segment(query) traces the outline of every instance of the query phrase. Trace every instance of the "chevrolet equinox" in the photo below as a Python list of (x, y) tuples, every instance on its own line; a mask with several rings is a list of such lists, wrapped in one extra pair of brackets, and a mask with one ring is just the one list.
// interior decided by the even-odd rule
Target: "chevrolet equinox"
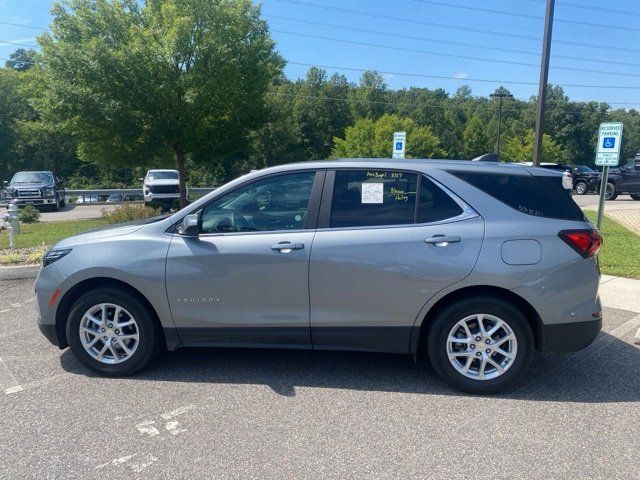
[(602, 325), (597, 254), (602, 238), (562, 186), (561, 173), (518, 165), (466, 161), (361, 159), (288, 164), (250, 173), (229, 183), (173, 215), (91, 231), (61, 241), (46, 253), (36, 285), (39, 329), (54, 345), (70, 349), (82, 364), (105, 375), (128, 375), (147, 365), (161, 349), (195, 346), (255, 347), (386, 352), (416, 355), (425, 351), (438, 375), (456, 388), (473, 393), (493, 393), (519, 381), (530, 366), (535, 351), (562, 353), (584, 348), (594, 340)]

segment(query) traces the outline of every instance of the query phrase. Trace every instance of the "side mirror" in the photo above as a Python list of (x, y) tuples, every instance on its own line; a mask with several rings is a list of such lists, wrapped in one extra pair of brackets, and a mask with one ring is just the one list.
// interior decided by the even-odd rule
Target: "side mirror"
[(138, 180), (140, 181), (144, 181), (144, 177), (139, 177)]
[(9, 182), (5, 180), (5, 181), (2, 182), (3, 186), (7, 186)]
[(184, 217), (184, 218), (178, 230), (178, 234), (186, 236), (199, 236), (199, 214), (191, 214)]

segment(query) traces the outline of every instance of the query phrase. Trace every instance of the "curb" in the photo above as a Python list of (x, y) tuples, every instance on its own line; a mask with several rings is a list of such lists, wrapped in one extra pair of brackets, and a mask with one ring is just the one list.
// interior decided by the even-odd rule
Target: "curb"
[(5, 280), (35, 279), (37, 276), (42, 265), (36, 264), (38, 265), (12, 266), (4, 267), (0, 267), (0, 281)]

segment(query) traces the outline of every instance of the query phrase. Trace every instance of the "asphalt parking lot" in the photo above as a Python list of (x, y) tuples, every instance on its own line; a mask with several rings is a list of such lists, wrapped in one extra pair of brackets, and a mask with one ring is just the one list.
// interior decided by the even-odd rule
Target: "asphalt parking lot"
[(590, 348), (572, 355), (536, 358), (532, 372), (521, 386), (502, 396), (474, 397), (452, 391), (425, 365), (415, 365), (410, 357), (370, 354), (196, 349), (162, 355), (150, 369), (127, 379), (107, 379), (94, 376), (65, 351), (52, 347), (35, 326), (33, 280), (0, 281), (0, 478), (320, 478), (637, 478), (640, 471), (640, 349), (631, 343), (640, 322), (638, 313), (605, 308), (605, 330)]

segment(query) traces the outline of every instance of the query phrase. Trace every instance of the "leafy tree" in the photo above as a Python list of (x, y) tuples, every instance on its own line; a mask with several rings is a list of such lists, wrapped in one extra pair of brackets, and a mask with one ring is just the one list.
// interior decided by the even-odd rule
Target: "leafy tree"
[(283, 61), (277, 53), (266, 24), (260, 17), (260, 9), (249, 0), (149, 0), (142, 6), (135, 0), (71, 0), (53, 6), (51, 32), (40, 37), (42, 66), (41, 75), (42, 85), (37, 105), (50, 119), (76, 135), (79, 141), (78, 154), (82, 159), (118, 165), (145, 165), (152, 161), (167, 162), (172, 155), (181, 176), (181, 204), (185, 205), (185, 160), (188, 154), (196, 161), (209, 162), (244, 147), (249, 130), (260, 126), (265, 116), (264, 95), (269, 85), (282, 69)]
[[(535, 138), (533, 130), (528, 130), (524, 136), (520, 137), (511, 137), (506, 144), (504, 150), (501, 154), (501, 159), (508, 162), (527, 162), (533, 160), (533, 146)], [(556, 143), (549, 135), (543, 134), (542, 158), (541, 161), (554, 163), (561, 162), (563, 157), (563, 152), (561, 146)]]
[(474, 158), (478, 156), (489, 152), (490, 149), (486, 126), (477, 116), (473, 116), (466, 125), (463, 135), (464, 147), (465, 155), (469, 158)]
[(36, 51), (33, 49), (28, 49), (20, 48), (15, 51), (9, 55), (9, 60), (5, 60), (5, 67), (8, 68), (20, 71), (25, 71), (31, 68), (35, 63), (36, 55)]
[(369, 118), (363, 118), (356, 120), (355, 124), (345, 129), (345, 139), (334, 138), (335, 147), (331, 156), (336, 157), (356, 158), (361, 157), (387, 158), (391, 156), (393, 133), (397, 131), (405, 131), (407, 135), (407, 158), (443, 158), (447, 153), (441, 148), (439, 139), (432, 131), (430, 127), (417, 125), (413, 120), (399, 117), (392, 114), (386, 114), (375, 121)]
[(382, 75), (375, 71), (365, 71), (362, 76), (358, 88), (352, 91), (350, 100), (352, 113), (355, 118), (364, 117), (371, 118), (375, 120), (385, 113), (386, 109), (385, 103), (388, 101), (387, 90), (387, 86)]

